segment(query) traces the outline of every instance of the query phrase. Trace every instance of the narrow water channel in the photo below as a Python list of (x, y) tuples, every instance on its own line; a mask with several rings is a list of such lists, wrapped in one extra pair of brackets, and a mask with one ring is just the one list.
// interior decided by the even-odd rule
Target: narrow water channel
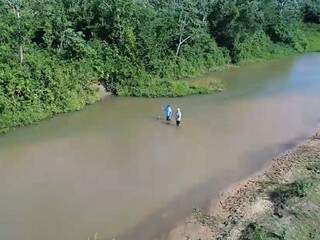
[[(310, 54), (303, 56), (267, 63), (260, 63), (229, 70), (225, 72), (208, 74), (198, 80), (205, 81), (220, 77), (226, 82), (227, 90), (218, 94), (172, 99), (152, 99), (111, 97), (80, 112), (61, 115), (37, 125), (18, 129), (0, 137), (0, 239), (11, 240), (86, 240), (97, 232), (99, 239), (107, 240), (150, 240), (164, 233), (178, 221), (189, 215), (193, 208), (205, 208), (207, 204), (220, 190), (260, 169), (274, 156), (291, 147), (311, 134), (320, 121), (320, 54)], [(157, 118), (162, 115), (161, 108), (169, 103), (182, 109), (185, 119), (181, 128), (166, 124)]]

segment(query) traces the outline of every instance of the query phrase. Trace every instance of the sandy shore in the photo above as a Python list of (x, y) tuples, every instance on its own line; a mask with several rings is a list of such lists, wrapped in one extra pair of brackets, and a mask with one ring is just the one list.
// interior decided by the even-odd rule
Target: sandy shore
[(279, 210), (275, 211), (274, 203), (268, 198), (267, 191), (278, 186), (292, 182), (299, 176), (307, 174), (300, 169), (304, 169), (308, 161), (319, 161), (320, 157), (320, 132), (318, 132), (302, 144), (287, 152), (273, 159), (268, 167), (250, 178), (238, 183), (221, 193), (219, 200), (215, 199), (211, 204), (208, 212), (204, 213), (195, 210), (192, 216), (186, 219), (175, 228), (171, 230), (165, 239), (170, 240), (188, 240), (227, 239), (239, 239), (244, 230), (248, 226), (248, 222), (252, 222), (260, 218), (268, 213), (272, 215), (280, 214)]

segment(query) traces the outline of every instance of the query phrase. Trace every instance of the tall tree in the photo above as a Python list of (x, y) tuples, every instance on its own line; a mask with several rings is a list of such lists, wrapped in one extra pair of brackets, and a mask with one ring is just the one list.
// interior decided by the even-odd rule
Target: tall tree
[(168, 7), (173, 11), (176, 16), (177, 34), (178, 40), (177, 38), (176, 56), (179, 56), (182, 46), (188, 42), (188, 41), (197, 36), (197, 35), (204, 27), (206, 25), (204, 19), (206, 17), (201, 17), (201, 12), (199, 7), (203, 7), (196, 1), (190, 0), (170, 0)]
[(17, 31), (19, 48), (18, 53), (19, 51), (19, 56), (20, 64), (22, 64), (24, 60), (23, 41), (23, 36), (21, 24), (21, 10), (22, 4), (21, 0), (6, 0), (7, 4), (11, 9), (16, 17), (17, 21)]

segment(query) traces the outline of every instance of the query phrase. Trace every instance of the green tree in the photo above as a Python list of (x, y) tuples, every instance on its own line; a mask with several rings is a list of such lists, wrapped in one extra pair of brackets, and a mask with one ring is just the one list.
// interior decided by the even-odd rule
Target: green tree
[(320, 21), (320, 0), (307, 0), (302, 4), (302, 8), (304, 20), (305, 22), (318, 23), (319, 25)]
[(17, 40), (19, 47), (19, 58), (20, 64), (22, 64), (24, 60), (24, 53), (23, 49), (24, 39), (24, 30), (22, 26), (21, 19), (22, 4), (21, 0), (6, 0), (6, 2), (7, 6), (11, 9), (14, 14), (16, 18), (16, 30)]

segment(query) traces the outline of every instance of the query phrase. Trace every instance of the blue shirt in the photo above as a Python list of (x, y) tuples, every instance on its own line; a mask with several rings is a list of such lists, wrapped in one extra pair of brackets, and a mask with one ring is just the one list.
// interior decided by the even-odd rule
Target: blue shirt
[(166, 117), (172, 117), (172, 115), (173, 111), (171, 107), (169, 106), (170, 107), (166, 107), (165, 110)]

